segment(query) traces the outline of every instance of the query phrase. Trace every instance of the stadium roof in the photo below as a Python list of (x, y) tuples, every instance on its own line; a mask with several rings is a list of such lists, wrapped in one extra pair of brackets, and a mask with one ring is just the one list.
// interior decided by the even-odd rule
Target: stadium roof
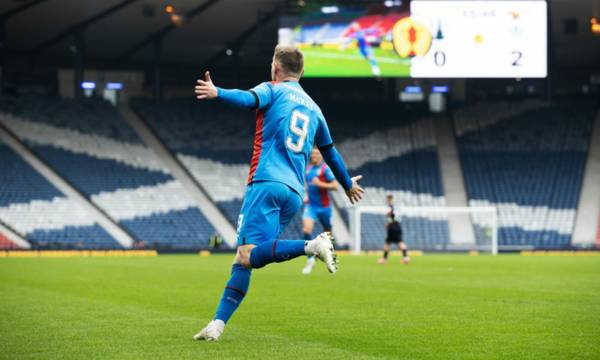
[[(37, 56), (70, 64), (70, 48), (72, 44), (72, 36), (78, 25), (89, 23), (85, 31), (85, 53), (87, 59), (95, 59), (138, 62), (151, 60), (152, 54), (151, 36), (160, 37), (161, 32), (165, 32), (163, 46), (163, 62), (196, 64), (205, 62), (223, 50), (226, 45), (250, 29), (264, 16), (268, 16), (283, 2), (279, 0), (170, 0), (34, 0), (30, 1), (8, 0), (0, 2), (0, 14), (19, 8), (26, 4), (34, 4), (9, 18), (6, 23), (6, 39), (8, 51)], [(164, 9), (167, 4), (173, 4), (176, 13), (184, 15), (192, 13), (183, 26), (176, 27)]]
[[(85, 0), (5, 0), (0, 2), (0, 15), (12, 14), (5, 21), (7, 49), (10, 54), (17, 54), (38, 63), (43, 62), (47, 66), (72, 66), (71, 56), (72, 36), (78, 25), (89, 23), (85, 32), (86, 45), (85, 49), (86, 67), (102, 63), (104, 67), (147, 64), (152, 60), (152, 39), (158, 37), (164, 32), (161, 63), (202, 66), (221, 57), (227, 48), (233, 47), (236, 39), (251, 39), (244, 48), (246, 63), (263, 63), (266, 50), (270, 48), (276, 40), (277, 10), (283, 6), (297, 4), (296, 0)], [(554, 54), (560, 67), (597, 67), (600, 62), (600, 36), (593, 36), (589, 30), (590, 16), (600, 17), (600, 0), (555, 0), (551, 2), (552, 21), (550, 25)], [(182, 27), (174, 26), (169, 14), (164, 11), (167, 4), (172, 4), (178, 14), (193, 14)], [(578, 19), (578, 35), (564, 34), (565, 19)]]

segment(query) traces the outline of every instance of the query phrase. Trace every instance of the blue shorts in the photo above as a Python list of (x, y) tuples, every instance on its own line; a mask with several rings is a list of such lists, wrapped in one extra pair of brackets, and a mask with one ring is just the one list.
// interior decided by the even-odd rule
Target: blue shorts
[(251, 244), (258, 245), (263, 242), (273, 240), (277, 238), (293, 217), (300, 209), (302, 205), (302, 197), (291, 188), (282, 183), (271, 181), (262, 181), (258, 182), (254, 182), (248, 185), (238, 220), (237, 229), (237, 246)]
[(306, 205), (303, 214), (303, 219), (310, 219), (314, 221), (319, 221), (322, 225), (325, 231), (330, 231), (332, 228), (331, 220), (332, 218), (332, 207), (317, 207), (309, 205)]

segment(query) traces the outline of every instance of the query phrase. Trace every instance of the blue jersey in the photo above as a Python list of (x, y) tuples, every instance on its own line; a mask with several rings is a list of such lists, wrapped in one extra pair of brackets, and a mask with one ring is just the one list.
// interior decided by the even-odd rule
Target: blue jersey
[(316, 104), (304, 91), (298, 82), (294, 81), (277, 83), (269, 82), (262, 83), (252, 89), (258, 100), (256, 127), (248, 184), (259, 181), (276, 181), (287, 185), (300, 195), (304, 195), (305, 169), (313, 146), (323, 147), (332, 144), (330, 133), (326, 122), (320, 109)]
[(314, 207), (318, 209), (331, 207), (331, 203), (327, 189), (322, 189), (317, 186), (312, 184), (313, 179), (317, 178), (322, 182), (330, 182), (336, 179), (334, 175), (329, 167), (324, 163), (316, 166), (310, 165), (306, 169), (307, 193), (308, 193), (307, 202), (309, 206)]
[(357, 30), (356, 32), (355, 30), (354, 37), (356, 38), (359, 48), (363, 49), (370, 45), (369, 44), (366, 39), (366, 32), (363, 30)]

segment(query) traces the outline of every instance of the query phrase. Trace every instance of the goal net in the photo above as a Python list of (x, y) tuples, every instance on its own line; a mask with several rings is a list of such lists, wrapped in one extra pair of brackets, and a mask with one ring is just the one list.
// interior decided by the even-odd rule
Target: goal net
[[(424, 206), (422, 207), (395, 207), (396, 219), (400, 222), (402, 229), (402, 236), (409, 249), (431, 251), (471, 251), (488, 252), (496, 256), (498, 250), (498, 220), (496, 207), (450, 207), (440, 206), (430, 207)], [(349, 209), (349, 224), (354, 240), (353, 251), (358, 253), (362, 251), (381, 250), (387, 234), (386, 225), (386, 215), (389, 210), (387, 206), (356, 206)]]

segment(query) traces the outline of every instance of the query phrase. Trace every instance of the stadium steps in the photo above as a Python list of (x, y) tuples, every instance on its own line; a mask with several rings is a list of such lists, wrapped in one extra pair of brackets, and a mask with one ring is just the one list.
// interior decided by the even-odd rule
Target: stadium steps
[(230, 246), (235, 247), (236, 241), (236, 231), (232, 224), (223, 213), (207, 193), (201, 184), (196, 180), (179, 160), (167, 147), (154, 132), (144, 119), (135, 112), (128, 106), (123, 106), (119, 109), (123, 117), (128, 123), (137, 133), (140, 138), (152, 149), (157, 156), (169, 170), (172, 176), (181, 183), (186, 192), (194, 201), (203, 214), (216, 230)]
[(0, 116), (0, 140), (3, 141), (19, 155), (51, 184), (73, 201), (89, 212), (95, 220), (104, 230), (124, 247), (129, 249), (134, 243), (133, 237), (120, 226), (103, 211), (84, 196), (53, 169), (43, 161), (23, 142), (5, 125), (3, 116)]
[(597, 112), (590, 142), (590, 146), (586, 163), (578, 205), (572, 241), (573, 245), (581, 246), (585, 247), (590, 246), (600, 239), (600, 140), (600, 112)]
[[(438, 161), (440, 165), (440, 173), (447, 206), (464, 207), (468, 206), (467, 197), (458, 150), (456, 142), (451, 125), (451, 120), (444, 115), (434, 119), (434, 133), (436, 138)], [(448, 221), (450, 240), (451, 243), (475, 244), (475, 235), (473, 229), (473, 225), (469, 214), (458, 214), (449, 216)]]

